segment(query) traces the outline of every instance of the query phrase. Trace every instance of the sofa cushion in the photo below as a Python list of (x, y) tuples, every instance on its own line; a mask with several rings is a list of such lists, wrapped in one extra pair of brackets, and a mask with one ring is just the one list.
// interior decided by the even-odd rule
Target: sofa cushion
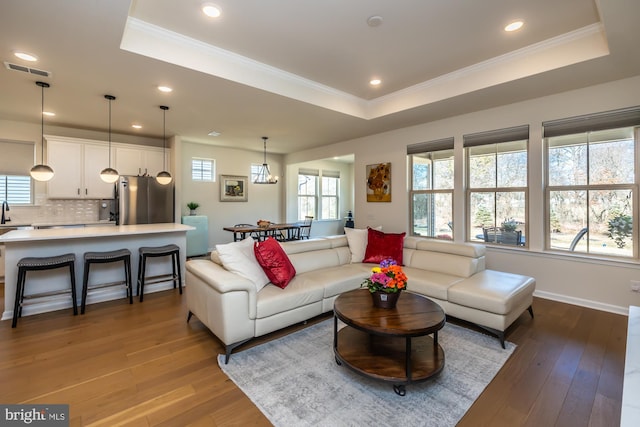
[[(362, 229), (348, 228), (348, 227), (344, 229), (348, 244), (351, 254), (351, 263), (359, 263), (363, 262), (367, 246), (368, 238), (368, 229)], [(381, 226), (373, 228), (377, 230), (382, 230)]]
[(386, 259), (393, 259), (399, 265), (403, 265), (403, 244), (406, 233), (386, 233), (372, 229), (368, 229), (368, 240), (364, 258), (362, 262), (369, 263), (379, 263)]
[(275, 285), (284, 289), (295, 275), (296, 271), (286, 254), (278, 242), (272, 237), (271, 237), (262, 242), (259, 242), (254, 245), (254, 250), (256, 259), (263, 269), (270, 281)]
[(450, 275), (464, 277), (468, 277), (477, 272), (482, 270), (480, 263), (481, 258), (474, 258), (447, 253), (410, 249), (404, 248), (404, 256), (405, 266)]
[(321, 301), (323, 297), (324, 288), (322, 284), (311, 279), (311, 275), (297, 274), (290, 282), (285, 289), (280, 288), (271, 284), (264, 287), (257, 295), (257, 306), (256, 308), (257, 318), (264, 318), (288, 311), (296, 309), (303, 306)]
[(370, 266), (363, 264), (346, 264), (338, 267), (325, 269), (308, 273), (309, 279), (322, 285), (324, 289), (323, 297), (328, 298), (336, 296), (344, 292), (359, 288), (361, 284), (370, 274)]
[(224, 268), (241, 276), (250, 280), (256, 287), (257, 292), (269, 282), (269, 279), (256, 259), (254, 252), (254, 241), (250, 236), (242, 241), (216, 245), (216, 249)]
[(338, 266), (341, 265), (339, 253), (336, 249), (322, 249), (313, 251), (294, 253), (288, 253), (289, 258), (296, 270), (297, 274), (305, 273)]
[(449, 288), (463, 280), (464, 278), (448, 274), (428, 271), (419, 268), (405, 267), (402, 268), (408, 278), (407, 287), (407, 291), (418, 293), (428, 297), (435, 298), (442, 300), (447, 300), (448, 292)]
[(535, 288), (535, 281), (532, 277), (492, 270), (484, 270), (456, 284), (448, 289), (448, 301), (452, 303), (502, 315), (508, 314), (517, 307), (521, 306), (523, 302), (530, 301)]

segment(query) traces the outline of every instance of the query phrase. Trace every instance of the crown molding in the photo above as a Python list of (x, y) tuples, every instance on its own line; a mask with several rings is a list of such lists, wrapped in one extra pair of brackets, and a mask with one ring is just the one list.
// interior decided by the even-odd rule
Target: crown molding
[(368, 120), (377, 118), (537, 74), (607, 55), (609, 51), (602, 24), (596, 23), (481, 62), (371, 100), (366, 100), (289, 72), (132, 17), (128, 16), (120, 47), (125, 50), (191, 69), (341, 113)]

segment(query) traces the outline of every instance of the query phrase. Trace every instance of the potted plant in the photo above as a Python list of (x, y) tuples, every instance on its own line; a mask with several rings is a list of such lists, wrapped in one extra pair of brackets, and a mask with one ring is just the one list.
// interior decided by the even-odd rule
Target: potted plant
[(623, 249), (626, 245), (626, 239), (633, 235), (633, 220), (631, 216), (624, 214), (618, 214), (608, 221), (608, 237), (612, 238), (615, 242), (618, 248)]
[(505, 219), (505, 220), (501, 225), (501, 229), (506, 232), (515, 232), (517, 228), (518, 224), (518, 222), (512, 218), (510, 219)]
[(195, 202), (189, 202), (188, 204), (187, 202), (187, 207), (188, 207), (190, 211), (190, 215), (196, 215), (196, 210), (199, 206), (199, 204)]
[(396, 304), (401, 291), (407, 289), (407, 278), (401, 267), (392, 259), (385, 259), (376, 267), (372, 268), (372, 273), (370, 277), (366, 279), (361, 285), (367, 287), (372, 296), (374, 306), (382, 308), (394, 308)]

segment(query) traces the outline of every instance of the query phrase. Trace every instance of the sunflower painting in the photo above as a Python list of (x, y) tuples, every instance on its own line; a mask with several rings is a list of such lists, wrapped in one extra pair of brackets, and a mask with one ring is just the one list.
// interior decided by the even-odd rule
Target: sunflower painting
[(367, 202), (391, 202), (391, 163), (379, 163), (381, 164), (366, 165), (367, 185)]

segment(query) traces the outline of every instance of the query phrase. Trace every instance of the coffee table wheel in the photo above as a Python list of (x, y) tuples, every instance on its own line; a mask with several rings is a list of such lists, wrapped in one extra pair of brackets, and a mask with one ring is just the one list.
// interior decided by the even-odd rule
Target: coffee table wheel
[(393, 388), (396, 394), (397, 394), (400, 396), (405, 396), (406, 394), (406, 389), (404, 385), (394, 385)]
[(337, 365), (341, 366), (342, 364), (340, 360), (339, 360), (337, 356), (335, 356), (335, 360), (337, 364)]

